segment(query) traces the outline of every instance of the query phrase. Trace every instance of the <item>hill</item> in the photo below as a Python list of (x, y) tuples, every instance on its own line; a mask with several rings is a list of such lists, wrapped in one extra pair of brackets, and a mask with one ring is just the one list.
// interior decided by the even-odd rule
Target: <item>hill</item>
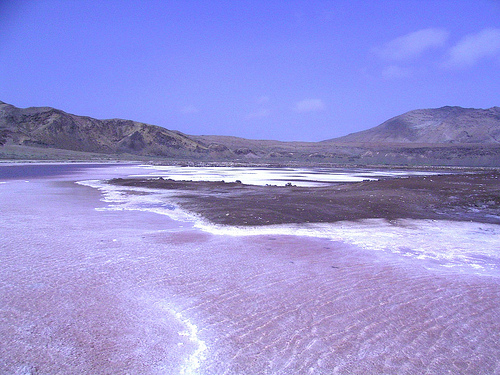
[(390, 119), (376, 127), (342, 137), (325, 141), (340, 143), (389, 143), (450, 144), (500, 144), (500, 106), (487, 109), (477, 109), (446, 106), (441, 108), (414, 110)]
[(190, 135), (156, 126), (129, 120), (116, 119), (102, 120), (70, 114), (58, 109), (47, 107), (18, 108), (0, 101), (0, 159), (69, 160), (104, 159), (162, 160), (181, 160), (185, 162), (269, 163), (285, 165), (294, 164), (399, 165), (500, 166), (500, 108), (494, 107), (486, 110), (448, 107), (412, 111), (393, 118), (374, 128), (342, 137), (321, 142), (284, 142), (269, 140), (252, 140), (235, 137)]
[(0, 144), (12, 144), (26, 146), (61, 149), (74, 151), (113, 154), (126, 153), (140, 155), (175, 156), (206, 151), (207, 147), (179, 132), (168, 130), (161, 127), (128, 120), (117, 119), (99, 120), (88, 117), (69, 114), (60, 110), (48, 107), (34, 107), (21, 109), (0, 101)]

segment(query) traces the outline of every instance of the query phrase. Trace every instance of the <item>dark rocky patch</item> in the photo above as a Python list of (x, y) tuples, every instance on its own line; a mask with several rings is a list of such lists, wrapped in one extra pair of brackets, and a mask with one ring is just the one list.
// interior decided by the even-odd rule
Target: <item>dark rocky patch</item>
[(405, 219), (434, 219), (491, 223), (500, 224), (500, 173), (496, 171), (484, 173), (465, 173), (449, 174), (420, 177), (395, 178), (310, 188), (302, 187), (255, 186), (238, 183), (180, 181), (157, 179), (113, 179), (110, 184), (174, 190), (178, 192), (175, 197), (177, 203), (185, 209), (201, 215), (213, 223), (232, 225), (264, 225), (290, 223), (315, 223), (376, 218), (384, 218), (388, 220)]

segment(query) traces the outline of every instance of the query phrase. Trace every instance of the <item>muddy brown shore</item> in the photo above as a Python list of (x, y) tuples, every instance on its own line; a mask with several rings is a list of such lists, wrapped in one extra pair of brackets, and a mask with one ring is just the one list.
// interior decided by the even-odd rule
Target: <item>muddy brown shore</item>
[(177, 181), (159, 178), (149, 179), (115, 179), (108, 181), (115, 185), (173, 190), (176, 203), (186, 210), (196, 213), (216, 224), (248, 226), (293, 223), (318, 223), (377, 218), (394, 219), (435, 219), (461, 221), (471, 221), (500, 224), (500, 171), (391, 178), (374, 181), (336, 184), (320, 187), (275, 186), (257, 186), (238, 183), (185, 181)]

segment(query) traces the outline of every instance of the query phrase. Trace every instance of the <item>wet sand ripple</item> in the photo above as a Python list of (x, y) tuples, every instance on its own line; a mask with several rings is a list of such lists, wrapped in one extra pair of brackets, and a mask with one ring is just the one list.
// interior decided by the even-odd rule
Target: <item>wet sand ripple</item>
[(145, 212), (95, 211), (96, 198), (86, 186), (42, 184), (36, 186), (17, 184), (16, 189), (2, 190), (0, 229), (0, 337), (0, 373), (117, 373), (286, 374), (293, 373), (338, 374), (396, 373), (401, 374), (493, 374), (499, 372), (500, 354), (500, 291), (498, 278), (450, 270), (427, 269), (416, 259), (363, 249), (337, 241), (293, 236), (262, 235), (249, 237), (213, 235), (190, 228), (181, 228), (167, 217)]

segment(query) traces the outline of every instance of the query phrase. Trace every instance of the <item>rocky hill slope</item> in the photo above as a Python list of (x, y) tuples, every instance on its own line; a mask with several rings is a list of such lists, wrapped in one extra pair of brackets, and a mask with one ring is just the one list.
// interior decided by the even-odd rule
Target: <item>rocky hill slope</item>
[(487, 109), (476, 109), (446, 106), (434, 109), (424, 109), (414, 110), (390, 119), (380, 125), (370, 129), (327, 141), (327, 142), (348, 143), (390, 143), (451, 144), (500, 144), (500, 107), (494, 107)]
[(0, 159), (79, 159), (112, 158), (124, 159), (167, 158), (176, 160), (283, 164), (298, 163), (318, 164), (325, 163), (366, 165), (371, 164), (478, 166), (500, 166), (500, 107), (494, 107), (486, 110), (449, 107), (412, 111), (389, 120), (374, 128), (343, 137), (320, 142), (284, 142), (268, 140), (254, 140), (223, 136), (194, 136), (152, 125), (122, 119), (99, 120), (88, 117), (74, 115), (49, 107), (35, 107), (22, 109), (0, 101)]
[(126, 153), (148, 155), (175, 156), (181, 154), (202, 152), (206, 151), (207, 147), (179, 132), (173, 131), (157, 126), (122, 119), (99, 120), (88, 117), (72, 115), (57, 109), (46, 107), (34, 107), (21, 109), (0, 101), (0, 144), (10, 143), (19, 145), (61, 149), (76, 151), (119, 154)]

